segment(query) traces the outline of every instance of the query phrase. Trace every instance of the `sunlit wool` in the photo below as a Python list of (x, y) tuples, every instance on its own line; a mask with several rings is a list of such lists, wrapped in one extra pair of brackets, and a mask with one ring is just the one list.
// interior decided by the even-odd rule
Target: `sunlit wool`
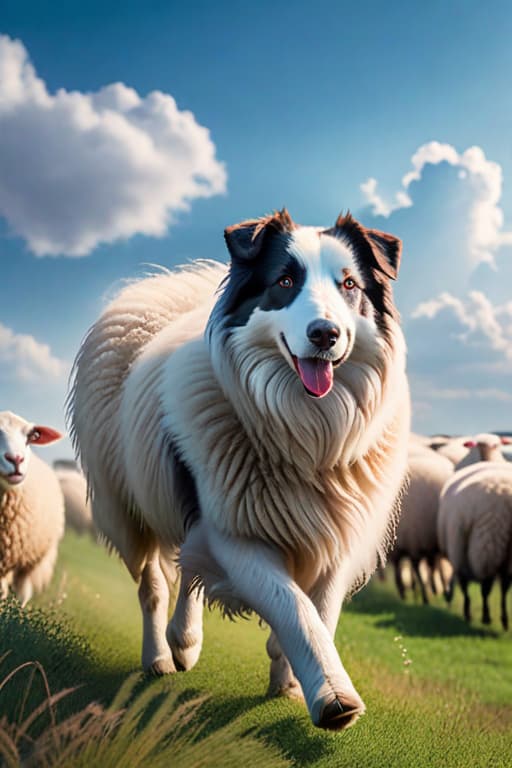
[[(33, 593), (43, 590), (51, 581), (57, 556), (59, 543), (64, 531), (64, 501), (58, 480), (52, 468), (31, 451), (26, 439), (35, 426), (12, 412), (0, 412), (0, 598), (6, 597), (10, 586), (23, 605), (29, 601)], [(9, 475), (13, 470), (13, 465), (5, 458), (10, 455), (16, 455), (23, 459), (19, 466), (21, 478), (16, 484), (9, 483)]]
[(506, 594), (512, 582), (512, 465), (502, 461), (480, 461), (456, 471), (452, 478), (446, 483), (442, 491), (438, 519), (438, 534), (441, 549), (449, 559), (464, 594), (464, 615), (467, 620), (471, 619), (468, 583), (473, 580), (480, 582), (483, 600), (482, 621), (487, 624), (491, 621), (488, 604), (488, 596), (496, 578), (500, 578), (502, 595), (501, 604), (501, 619), (503, 628), (508, 629), (508, 617), (506, 603)]

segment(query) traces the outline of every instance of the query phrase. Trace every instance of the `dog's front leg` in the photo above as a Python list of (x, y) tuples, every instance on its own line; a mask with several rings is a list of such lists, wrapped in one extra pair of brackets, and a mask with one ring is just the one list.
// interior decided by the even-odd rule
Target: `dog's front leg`
[[(336, 567), (322, 574), (308, 593), (320, 616), (331, 636), (334, 639), (343, 600), (346, 590), (345, 575), (341, 567)], [(267, 643), (267, 651), (271, 660), (270, 681), (268, 691), (270, 695), (281, 695), (293, 698), (303, 698), (302, 691), (287, 659), (283, 653), (274, 632), (271, 633)]]
[(345, 579), (345, 575), (342, 568), (338, 566), (329, 570), (320, 576), (309, 593), (312, 601), (315, 606), (331, 637), (334, 638), (335, 633), (341, 611), (342, 603), (347, 590)]
[(280, 645), (301, 685), (310, 714), (314, 724), (321, 727), (337, 730), (351, 725), (364, 710), (364, 706), (341, 662), (331, 637), (312, 602), (290, 577), (279, 554), (261, 543), (227, 537), (210, 528), (207, 535), (212, 553), (226, 573), (232, 590), (250, 608), (257, 612), (272, 628)]

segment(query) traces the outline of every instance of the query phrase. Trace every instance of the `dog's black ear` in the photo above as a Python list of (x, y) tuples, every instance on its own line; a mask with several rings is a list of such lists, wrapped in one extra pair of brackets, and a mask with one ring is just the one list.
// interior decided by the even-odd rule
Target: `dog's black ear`
[(374, 262), (373, 266), (387, 277), (394, 280), (397, 278), (400, 263), (402, 248), (402, 241), (393, 235), (374, 229), (367, 228), (354, 219), (350, 212), (346, 214), (340, 214), (333, 229), (328, 231), (336, 236), (346, 237), (355, 247), (360, 256), (365, 258), (365, 254)]
[(296, 227), (287, 210), (283, 209), (260, 219), (247, 220), (224, 229), (224, 236), (232, 261), (245, 261), (255, 259), (261, 251), (266, 238), (272, 234), (290, 232)]
[(402, 246), (402, 241), (398, 238), (390, 234), (374, 229), (366, 229), (366, 237), (370, 240), (376, 261), (381, 271), (394, 281), (397, 277), (401, 260)]

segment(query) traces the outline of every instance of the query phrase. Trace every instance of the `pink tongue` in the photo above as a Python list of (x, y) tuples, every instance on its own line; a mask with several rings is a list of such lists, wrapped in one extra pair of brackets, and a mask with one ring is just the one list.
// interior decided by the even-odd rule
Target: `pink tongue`
[(302, 382), (307, 390), (312, 394), (318, 397), (323, 397), (331, 390), (333, 382), (333, 367), (330, 361), (313, 358), (296, 358), (297, 370)]

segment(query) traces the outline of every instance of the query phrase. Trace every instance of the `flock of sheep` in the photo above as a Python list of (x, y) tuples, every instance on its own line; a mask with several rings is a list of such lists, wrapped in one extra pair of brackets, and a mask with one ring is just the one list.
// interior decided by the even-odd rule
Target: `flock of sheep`
[(402, 501), (402, 509), (394, 548), (389, 557), (394, 567), (396, 586), (401, 597), (405, 598), (404, 565), (410, 565), (412, 585), (419, 586), (424, 603), (428, 603), (428, 587), (435, 593), (440, 580), (446, 600), (451, 601), (455, 582), (459, 583), (464, 596), (464, 616), (467, 621), (471, 620), (468, 585), (471, 580), (480, 583), (483, 603), (482, 623), (491, 623), (488, 598), (495, 580), (499, 579), (501, 587), (501, 622), (504, 629), (508, 628), (506, 596), (512, 580), (512, 464), (507, 462), (502, 452), (502, 446), (510, 443), (510, 439), (491, 434), (480, 434), (473, 438), (433, 438), (411, 435), (409, 450), (409, 484)]
[[(401, 597), (405, 598), (407, 569), (413, 586), (418, 585), (424, 602), (428, 604), (428, 591), (437, 592), (440, 584), (447, 600), (451, 600), (455, 582), (459, 583), (464, 596), (464, 615), (468, 622), (471, 618), (468, 582), (480, 582), (482, 595), (482, 623), (490, 624), (488, 597), (495, 580), (499, 579), (501, 587), (501, 622), (504, 629), (508, 628), (506, 596), (512, 580), (512, 464), (505, 460), (501, 448), (512, 441), (492, 434), (482, 434), (473, 438), (429, 438), (411, 434), (409, 449), (409, 483), (402, 500), (402, 510), (394, 547), (388, 557), (394, 568), (396, 586)], [(0, 412), (0, 600), (12, 590), (24, 606), (35, 592), (44, 589), (51, 580), (65, 524), (80, 533), (95, 533), (85, 479), (74, 461), (64, 460), (56, 461), (52, 468), (31, 452), (31, 444), (43, 444), (59, 438), (58, 432), (49, 437), (43, 431), (50, 429), (32, 424), (10, 412)]]

